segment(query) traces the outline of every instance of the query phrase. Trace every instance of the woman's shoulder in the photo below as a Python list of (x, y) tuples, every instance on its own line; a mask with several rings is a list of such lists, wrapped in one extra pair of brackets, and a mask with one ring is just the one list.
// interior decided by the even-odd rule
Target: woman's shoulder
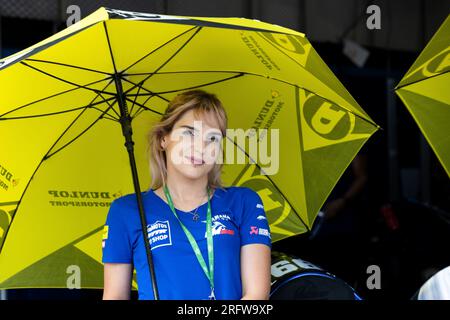
[[(136, 197), (136, 193), (129, 193), (127, 194), (118, 196), (111, 202), (114, 203), (116, 205), (123, 205), (121, 206), (133, 205), (137, 203)], [(143, 191), (141, 192), (142, 198), (144, 198), (152, 191), (146, 190), (148, 191)]]

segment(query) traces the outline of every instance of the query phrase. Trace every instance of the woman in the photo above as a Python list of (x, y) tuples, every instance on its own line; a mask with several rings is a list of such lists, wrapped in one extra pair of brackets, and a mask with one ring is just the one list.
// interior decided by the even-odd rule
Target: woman
[[(264, 300), (269, 298), (270, 288), (271, 246), (270, 231), (261, 199), (255, 191), (245, 187), (223, 187), (220, 178), (223, 156), (221, 143), (226, 134), (227, 118), (224, 108), (215, 95), (201, 90), (192, 90), (178, 95), (170, 102), (167, 110), (158, 124), (153, 127), (149, 135), (150, 159), (152, 182), (151, 188), (142, 194), (147, 222), (147, 233), (151, 248), (160, 299), (234, 299)], [(130, 194), (113, 200), (106, 221), (103, 248), (104, 278), (104, 299), (130, 299), (133, 266), (136, 270), (139, 299), (154, 299), (142, 235), (135, 194)], [(200, 251), (195, 253), (196, 246)]]

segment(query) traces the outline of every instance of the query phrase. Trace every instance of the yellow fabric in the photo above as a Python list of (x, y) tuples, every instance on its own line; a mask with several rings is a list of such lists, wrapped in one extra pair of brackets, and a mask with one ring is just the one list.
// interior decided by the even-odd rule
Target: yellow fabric
[(65, 287), (72, 264), (80, 267), (82, 288), (97, 288), (103, 285), (101, 254), (102, 238), (106, 236), (103, 227), (111, 200), (123, 195), (134, 193), (129, 162), (120, 125), (115, 84), (112, 77), (115, 71), (122, 73), (122, 83), (131, 113), (136, 160), (142, 192), (148, 189), (150, 181), (146, 135), (175, 95), (191, 88), (199, 88), (217, 94), (227, 109), (230, 129), (266, 128), (279, 130), (279, 144), (273, 131), (259, 138), (260, 146), (267, 141), (269, 155), (272, 150), (279, 151), (278, 172), (267, 176), (259, 169), (268, 170), (268, 165), (258, 157), (255, 164), (243, 152), (245, 141), (223, 146), (244, 159), (243, 163), (224, 165), (223, 177), (225, 185), (247, 186), (257, 191), (263, 200), (272, 232), (272, 242), (309, 230), (320, 208), (341, 175), (363, 144), (378, 128), (323, 62), (302, 33), (255, 20), (231, 18), (178, 17), (182, 22), (172, 22), (177, 17), (164, 17), (159, 20), (127, 20), (111, 16), (111, 11), (101, 8), (87, 18), (46, 40), (13, 56), (0, 60), (0, 148), (0, 288), (39, 287)]
[(396, 92), (403, 102), (411, 114), (449, 176), (450, 176), (450, 128), (449, 124), (450, 118), (450, 16), (449, 15), (401, 81), (396, 88)]

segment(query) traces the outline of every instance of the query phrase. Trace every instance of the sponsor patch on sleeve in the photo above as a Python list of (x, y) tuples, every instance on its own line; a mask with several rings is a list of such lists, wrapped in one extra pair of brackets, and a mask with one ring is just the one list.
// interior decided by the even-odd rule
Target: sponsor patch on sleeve
[(108, 225), (105, 225), (103, 229), (103, 231), (102, 240), (106, 240), (108, 239), (108, 235), (109, 227)]

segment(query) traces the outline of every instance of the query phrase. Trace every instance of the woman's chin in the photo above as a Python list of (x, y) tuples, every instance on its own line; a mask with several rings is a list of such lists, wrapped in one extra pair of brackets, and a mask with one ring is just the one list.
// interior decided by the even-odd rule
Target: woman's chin
[(208, 166), (204, 164), (202, 165), (184, 164), (176, 167), (180, 174), (186, 178), (192, 179), (194, 180), (208, 174), (209, 170), (209, 166)]

